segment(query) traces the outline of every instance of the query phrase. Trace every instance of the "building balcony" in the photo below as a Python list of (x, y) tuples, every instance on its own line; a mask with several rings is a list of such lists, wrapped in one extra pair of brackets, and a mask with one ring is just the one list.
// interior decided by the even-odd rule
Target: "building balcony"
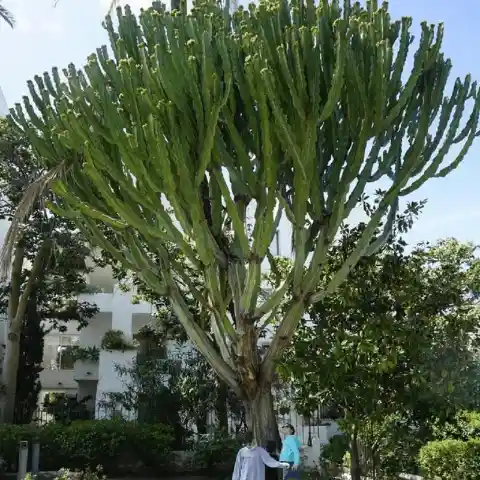
[(99, 373), (99, 362), (88, 361), (82, 360), (77, 360), (74, 366), (73, 377), (75, 381), (98, 381)]
[(134, 302), (134, 293), (130, 292), (123, 292), (116, 288), (113, 293), (94, 293), (82, 294), (77, 297), (80, 302), (87, 302), (96, 304), (100, 313), (112, 313), (121, 314), (128, 312), (131, 314), (151, 314), (152, 310), (151, 304), (144, 302)]
[(107, 313), (112, 312), (113, 305), (113, 301), (114, 293), (94, 293), (92, 294), (82, 294), (78, 296), (78, 302), (87, 302), (96, 304), (97, 307), (101, 313)]
[(74, 378), (74, 369), (61, 369), (59, 364), (53, 364), (53, 363), (46, 366), (43, 371), (40, 372), (39, 379), (42, 386), (42, 390), (53, 391), (76, 390), (77, 384)]

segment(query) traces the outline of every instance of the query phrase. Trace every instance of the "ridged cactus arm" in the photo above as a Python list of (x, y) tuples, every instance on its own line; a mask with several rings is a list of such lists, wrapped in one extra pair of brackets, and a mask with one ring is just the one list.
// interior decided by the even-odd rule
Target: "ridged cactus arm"
[(215, 368), (220, 377), (226, 382), (240, 398), (243, 393), (241, 387), (238, 382), (237, 376), (235, 371), (219, 354), (204, 330), (194, 321), (190, 311), (178, 289), (172, 283), (172, 288), (170, 289), (169, 296), (173, 309), (179, 321), (186, 331), (189, 337), (211, 365), (215, 365)]
[[(130, 268), (135, 272), (136, 266), (132, 264), (124, 254), (124, 251), (120, 248), (118, 242), (113, 241), (117, 239), (116, 234), (111, 232), (108, 239), (100, 227), (96, 223), (95, 219), (85, 218), (82, 222), (78, 222), (79, 230), (91, 241), (92, 245), (97, 246), (106, 252), (108, 252), (116, 260)], [(52, 211), (59, 214), (62, 214), (62, 209), (57, 207), (56, 208), (51, 205)], [(66, 213), (63, 213), (64, 217), (71, 214), (71, 210), (66, 210)]]
[[(456, 98), (452, 96), (449, 101), (445, 100), (442, 105), (441, 114), (436, 136), (426, 145), (426, 150), (433, 159), (428, 167), (422, 172), (421, 176), (412, 182), (400, 192), (402, 196), (407, 195), (418, 189), (431, 177), (444, 177), (459, 165), (465, 156), (477, 135), (480, 111), (480, 92), (475, 81), (470, 87), (470, 79), (468, 76), (462, 86), (458, 79), (455, 85), (459, 86), (459, 93)], [(440, 168), (452, 145), (455, 145), (464, 141), (463, 146), (460, 151), (447, 167)], [(462, 130), (459, 132), (460, 124), (466, 102), (473, 102), (472, 110), (468, 120)], [(449, 122), (450, 122), (446, 137), (443, 135)], [(436, 151), (443, 137), (443, 144), (436, 153)]]

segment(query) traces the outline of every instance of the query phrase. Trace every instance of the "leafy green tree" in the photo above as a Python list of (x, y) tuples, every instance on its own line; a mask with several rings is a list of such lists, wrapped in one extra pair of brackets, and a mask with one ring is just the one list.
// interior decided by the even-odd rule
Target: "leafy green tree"
[[(444, 92), (452, 63), (440, 52), (444, 28), (424, 24), (410, 74), (403, 72), (412, 47), (411, 18), (392, 22), (385, 2), (380, 8), (375, 0), (360, 3), (328, 1), (267, 0), (232, 13), (213, 0), (195, 4), (190, 13), (170, 13), (157, 1), (137, 19), (128, 7), (118, 11), (118, 24), (107, 17), (105, 24), (114, 57), (105, 46), (90, 56), (83, 71), (70, 64), (63, 82), (57, 69), (29, 83), (30, 96), (11, 111), (14, 124), (29, 137), (49, 172), (37, 185), (57, 193), (49, 208), (75, 222), (92, 242), (115, 257), (124, 267), (137, 273), (157, 294), (166, 296), (185, 332), (216, 372), (245, 403), (249, 425), (261, 443), (275, 439), (277, 427), (272, 414), (271, 386), (277, 360), (282, 356), (307, 308), (333, 293), (363, 256), (372, 254), (388, 239), (398, 208), (398, 199), (412, 193), (432, 177), (443, 177), (459, 165), (476, 137), (479, 115), (480, 95), (470, 77), (456, 81), (450, 97)], [(360, 202), (363, 191), (380, 180), (385, 190), (352, 252), (325, 287), (317, 290), (328, 252), (342, 222)], [(266, 299), (262, 299), (262, 264), (272, 257), (270, 247), (283, 217), (292, 228), (294, 264), (284, 283)], [(257, 349), (258, 337), (290, 288), (294, 294), (264, 356)], [(175, 244), (202, 279), (202, 289), (195, 288), (185, 270), (169, 253), (168, 244)], [(185, 287), (208, 314), (208, 324), (198, 323), (181, 293)], [(30, 189), (18, 214), (19, 221), (37, 195)], [(459, 154), (446, 166), (441, 165), (451, 146), (460, 144)], [(462, 120), (467, 102), (472, 107), (463, 126)], [(380, 223), (386, 219), (382, 233), (374, 235)], [(3, 258), (11, 258), (8, 248)]]
[[(20, 227), (20, 237), (15, 246), (15, 254), (9, 282), (0, 287), (0, 314), (6, 315), (9, 323), (9, 329), (2, 372), (2, 382), (5, 386), (4, 421), (29, 422), (36, 406), (39, 387), (38, 380), (43, 354), (43, 338), (47, 331), (42, 324), (47, 319), (52, 328), (65, 328), (64, 323), (70, 320), (78, 320), (81, 327), (98, 311), (95, 305), (77, 300), (77, 295), (88, 291), (84, 275), (90, 271), (85, 262), (90, 250), (73, 222), (54, 216), (46, 209), (43, 198), (38, 201), (30, 215)], [(0, 120), (0, 220), (11, 220), (20, 202), (24, 191), (43, 171), (27, 140), (12, 129), (5, 120)]]
[[(377, 255), (363, 258), (336, 292), (310, 308), (307, 321), (299, 328), (280, 368), (282, 375), (293, 382), (299, 407), (305, 411), (313, 410), (319, 402), (334, 403), (340, 407), (344, 417), (344, 425), (351, 437), (350, 449), (353, 480), (360, 479), (360, 463), (357, 438), (366, 425), (384, 422), (386, 417), (400, 413), (411, 420), (405, 429), (434, 420), (441, 421), (469, 401), (469, 370), (476, 348), (474, 339), (480, 320), (480, 313), (476, 305), (480, 288), (480, 261), (475, 254), (476, 246), (463, 244), (453, 239), (442, 241), (435, 245), (419, 245), (410, 253), (405, 253), (405, 244), (400, 237), (393, 237)], [(344, 228), (340, 239), (332, 247), (325, 266), (323, 282), (328, 282), (356, 246), (364, 226), (352, 229)]]

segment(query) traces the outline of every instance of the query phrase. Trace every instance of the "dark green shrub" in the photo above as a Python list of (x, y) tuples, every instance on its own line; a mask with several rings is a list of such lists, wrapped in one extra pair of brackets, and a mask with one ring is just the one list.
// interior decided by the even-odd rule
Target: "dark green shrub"
[(112, 351), (117, 350), (121, 351), (134, 350), (137, 348), (135, 344), (126, 339), (123, 331), (119, 330), (108, 330), (104, 335), (101, 342), (101, 347), (103, 350)]
[(455, 440), (447, 440), (430, 442), (420, 450), (419, 458), (422, 474), (426, 480), (476, 480), (479, 478), (480, 466), (480, 439), (472, 439), (467, 441)]
[(209, 471), (214, 471), (220, 474), (233, 470), (237, 453), (242, 445), (241, 439), (229, 436), (225, 434), (218, 433), (213, 436), (200, 441), (196, 445), (193, 459), (194, 463), (198, 469), (205, 469)]
[(54, 417), (56, 422), (67, 424), (77, 420), (89, 420), (93, 418), (93, 412), (89, 410), (87, 404), (91, 397), (86, 397), (79, 401), (76, 395), (71, 395), (64, 393), (52, 393), (44, 397), (43, 407), (44, 411)]
[(321, 453), (321, 464), (331, 463), (330, 464), (342, 465), (345, 454), (349, 451), (349, 445), (348, 438), (344, 435), (335, 435), (328, 441), (330, 442), (323, 447)]
[(41, 470), (56, 470), (63, 468), (74, 470), (87, 468), (94, 469), (101, 464), (107, 474), (120, 474), (157, 472), (165, 469), (171, 458), (173, 437), (169, 428), (162, 425), (146, 425), (118, 420), (93, 420), (91, 421), (78, 421), (68, 425), (53, 423), (37, 428), (29, 426), (0, 425), (0, 457), (4, 458), (8, 470), (13, 471), (16, 463), (18, 443), (22, 440), (31, 440), (38, 436), (41, 446)]
[(6, 471), (16, 471), (16, 467), (18, 454), (18, 449), (20, 441), (27, 441), (31, 442), (38, 434), (38, 429), (29, 425), (7, 425), (0, 425), (0, 457), (3, 461), (3, 469)]
[(435, 425), (434, 430), (435, 439), (441, 440), (446, 439), (454, 439), (467, 441), (471, 438), (480, 437), (480, 412), (462, 411), (455, 416), (454, 420), (440, 425)]

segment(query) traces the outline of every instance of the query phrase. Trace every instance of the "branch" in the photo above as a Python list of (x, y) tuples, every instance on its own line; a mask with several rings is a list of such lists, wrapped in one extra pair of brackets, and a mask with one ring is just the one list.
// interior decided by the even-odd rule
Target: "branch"
[(170, 286), (169, 293), (170, 302), (177, 317), (189, 337), (211, 366), (218, 374), (220, 378), (224, 381), (240, 396), (243, 396), (234, 371), (221, 356), (217, 351), (214, 345), (205, 332), (194, 320), (188, 308), (177, 287), (171, 282), (169, 282)]
[(10, 324), (15, 318), (17, 313), (21, 292), (21, 276), (25, 254), (25, 248), (22, 244), (18, 244), (15, 248), (14, 258), (11, 271), (10, 292), (8, 304), (8, 320)]
[(16, 211), (4, 240), (4, 243), (0, 252), (0, 279), (5, 278), (8, 274), (11, 264), (11, 260), (15, 247), (20, 237), (22, 226), (32, 213), (36, 203), (43, 198), (55, 180), (64, 173), (64, 161), (63, 161), (40, 177), (27, 187), (23, 197), (17, 207)]
[(310, 305), (318, 302), (335, 291), (348, 275), (352, 269), (369, 248), (369, 242), (389, 206), (388, 201), (392, 195), (387, 195), (377, 209), (375, 213), (371, 218), (357, 243), (356, 247), (330, 281), (325, 289), (315, 292), (309, 299)]
[(17, 325), (23, 320), (26, 310), (29, 298), (35, 285), (36, 284), (44, 266), (46, 258), (49, 256), (52, 246), (52, 240), (48, 237), (42, 244), (39, 251), (36, 256), (25, 288), (19, 300), (18, 307), (14, 318), (11, 319), (11, 322)]
[(212, 314), (211, 326), (214, 338), (219, 348), (221, 355), (227, 364), (233, 369), (235, 368), (233, 360), (232, 352), (229, 347), (226, 338), (225, 334), (226, 332), (224, 326), (225, 322), (229, 322), (228, 318), (222, 319), (220, 313), (216, 312)]
[(293, 277), (293, 270), (292, 268), (283, 283), (270, 295), (268, 299), (255, 310), (254, 315), (254, 319), (261, 319), (265, 315), (277, 307), (281, 303), (285, 296), (288, 290), (291, 285)]
[(302, 297), (293, 302), (279, 326), (266, 353), (261, 366), (261, 372), (262, 378), (271, 378), (274, 371), (276, 362), (292, 339), (294, 332), (304, 313), (307, 305)]

